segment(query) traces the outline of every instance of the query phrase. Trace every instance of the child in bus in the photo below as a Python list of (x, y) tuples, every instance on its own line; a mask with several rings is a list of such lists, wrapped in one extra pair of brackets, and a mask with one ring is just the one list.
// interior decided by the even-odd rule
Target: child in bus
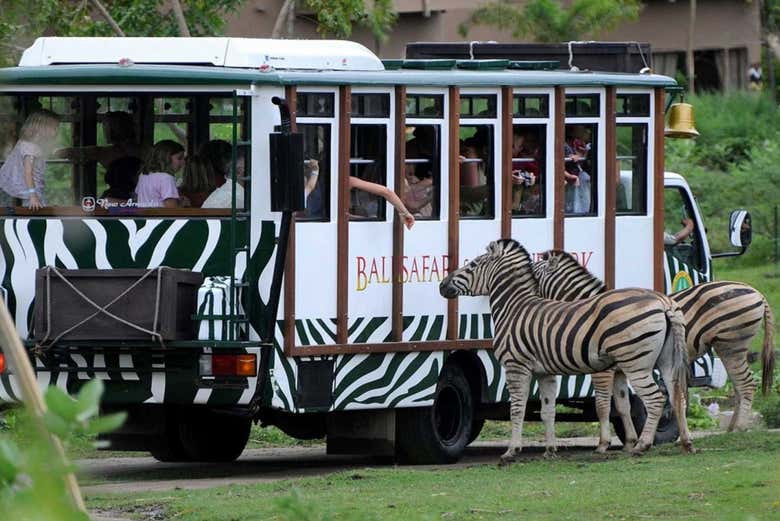
[(135, 189), (140, 207), (163, 207), (174, 208), (179, 206), (180, 196), (176, 184), (175, 175), (183, 166), (185, 162), (185, 149), (178, 143), (171, 140), (163, 140), (156, 143), (148, 155), (144, 164)]
[(14, 198), (22, 199), (23, 206), (37, 210), (47, 205), (45, 194), (45, 182), (44, 175), (46, 167), (46, 159), (53, 150), (61, 118), (54, 112), (42, 109), (34, 112), (28, 116), (21, 130), (19, 139), (0, 169), (0, 206), (14, 206)]
[(124, 203), (135, 199), (134, 189), (136, 185), (142, 164), (141, 160), (135, 157), (127, 156), (116, 159), (110, 163), (104, 178), (108, 188), (101, 194), (101, 198), (111, 203)]
[(188, 158), (184, 170), (182, 183), (178, 188), (180, 196), (180, 205), (184, 207), (201, 207), (204, 202), (217, 187), (214, 180), (214, 173), (210, 161), (198, 155)]

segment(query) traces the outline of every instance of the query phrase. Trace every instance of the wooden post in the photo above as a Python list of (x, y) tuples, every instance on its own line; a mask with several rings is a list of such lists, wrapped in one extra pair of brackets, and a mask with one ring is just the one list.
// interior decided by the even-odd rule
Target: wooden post
[(512, 205), (512, 192), (513, 188), (511, 179), (512, 173), (513, 122), (513, 89), (510, 87), (502, 87), (502, 112), (500, 116), (502, 141), (501, 158), (501, 172), (500, 193), (501, 211), (500, 215), (501, 223), (501, 238), (511, 239)]
[[(46, 406), (30, 361), (18, 335), (13, 321), (4, 302), (0, 301), (0, 345), (21, 388), (22, 399), (30, 411), (35, 428), (39, 430), (43, 438), (50, 442), (57, 458), (64, 464), (66, 460), (64, 451), (60, 440), (50, 433), (43, 422)], [(74, 473), (65, 474), (66, 488), (75, 507), (86, 513), (86, 508)]]
[(617, 141), (616, 110), (616, 90), (614, 86), (606, 87), (606, 99), (605, 114), (606, 120), (605, 135), (606, 179), (605, 186), (604, 257), (604, 281), (607, 289), (615, 289), (615, 260), (616, 250), (615, 246), (616, 226), (617, 179), (619, 175), (619, 167), (617, 163)]
[[(448, 270), (451, 272), (459, 268), (459, 227), (460, 205), (460, 165), (459, 161), (460, 151), (459, 135), (460, 125), (460, 92), (458, 87), (451, 86), (449, 90), (449, 184), (448, 227)], [(454, 298), (447, 301), (447, 322), (446, 339), (455, 340), (458, 336), (458, 299)]]
[(554, 172), (552, 172), (554, 205), (553, 212), (553, 247), (556, 249), (564, 249), (564, 244), (565, 190), (565, 186), (562, 182), (562, 173), (565, 167), (565, 153), (564, 149), (565, 137), (565, 94), (564, 87), (555, 87), (554, 114)]
[(337, 328), (336, 335), (338, 344), (346, 344), (348, 340), (348, 270), (349, 248), (349, 213), (350, 191), (349, 185), (350, 167), (351, 98), (351, 90), (349, 86), (341, 86), (339, 90), (338, 148), (337, 243)]
[[(284, 274), (283, 348), (286, 355), (291, 357), (295, 344), (295, 267), (296, 263), (295, 234), (295, 228), (296, 218), (294, 212), (291, 217), (290, 228)], [(290, 110), (291, 128), (292, 132), (297, 132), (296, 116), (297, 112), (297, 92), (295, 86), (287, 86), (285, 89), (285, 96)]]
[[(403, 284), (402, 279), (404, 243), (404, 221), (397, 214), (393, 221), (393, 247), (392, 270), (392, 317), (391, 322), (392, 340), (396, 342), (402, 341), (403, 333)], [(403, 195), (404, 180), (406, 169), (406, 125), (405, 121), (406, 99), (406, 86), (395, 86), (395, 170), (394, 189), (399, 196)]]
[(664, 128), (665, 94), (664, 88), (655, 88), (654, 99), (654, 127), (653, 190), (653, 230), (654, 244), (653, 257), (654, 291), (664, 292), (664, 244), (663, 240), (664, 228)]

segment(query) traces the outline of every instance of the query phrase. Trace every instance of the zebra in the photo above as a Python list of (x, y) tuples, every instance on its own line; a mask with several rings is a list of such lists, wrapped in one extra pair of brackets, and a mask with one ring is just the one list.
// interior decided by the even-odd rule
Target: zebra
[(666, 400), (652, 377), (656, 364), (669, 387), (680, 430), (682, 450), (690, 453), (693, 449), (685, 415), (685, 392), (687, 388), (687, 353), (684, 346), (683, 314), (667, 296), (647, 290), (633, 289), (611, 291), (590, 299), (571, 302), (545, 300), (539, 296), (539, 286), (532, 272), (530, 256), (523, 246), (509, 238), (489, 243), (485, 254), (479, 256), (465, 266), (450, 273), (440, 284), (440, 295), (447, 297), (488, 295), (494, 324), (493, 348), (497, 359), (505, 369), (510, 398), (511, 439), (508, 449), (501, 457), (502, 464), (512, 462), (522, 447), (522, 426), (532, 373), (544, 375), (598, 373), (616, 365), (627, 376), (647, 408), (647, 421), (640, 437), (631, 452), (639, 455), (650, 448)]
[[(762, 349), (762, 392), (765, 396), (771, 389), (775, 364), (774, 336), (774, 316), (768, 301), (759, 291), (744, 283), (724, 281), (704, 283), (670, 295), (684, 313), (686, 325), (686, 342), (689, 359), (699, 358), (710, 347), (717, 353), (734, 385), (737, 403), (727, 431), (745, 430), (756, 387), (747, 360), (747, 353), (750, 342), (759, 330), (762, 317), (764, 324), (764, 339)], [(533, 270), (539, 282), (540, 294), (546, 298), (569, 301), (588, 298), (606, 291), (606, 284), (586, 270), (572, 255), (560, 250), (551, 250), (542, 254), (542, 259), (534, 263)], [(626, 433), (635, 433), (630, 417), (627, 391), (623, 378), (615, 381), (615, 403)], [(594, 385), (609, 386), (613, 376), (611, 371), (592, 375)]]

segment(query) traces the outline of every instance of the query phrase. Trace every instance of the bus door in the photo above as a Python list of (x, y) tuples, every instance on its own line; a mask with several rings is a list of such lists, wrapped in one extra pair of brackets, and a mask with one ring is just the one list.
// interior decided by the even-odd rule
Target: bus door
[[(483, 254), (487, 243), (501, 236), (500, 204), (501, 170), (501, 138), (499, 116), (502, 112), (497, 91), (492, 90), (462, 90), (460, 97), (460, 125), (459, 129), (460, 155), (459, 262), (463, 265), (477, 256)], [(489, 308), (486, 298), (459, 299), (458, 338), (465, 339), (488, 338), (492, 336)]]
[(414, 229), (403, 234), (404, 258), (401, 276), (403, 284), (403, 314), (405, 323), (402, 341), (441, 340), (445, 338), (446, 327), (447, 301), (439, 297), (438, 288), (439, 282), (445, 277), (448, 266), (448, 182), (448, 126), (445, 121), (449, 103), (445, 89), (415, 89), (407, 92), (406, 100), (405, 157), (403, 202), (415, 218)]
[(551, 119), (552, 92), (548, 89), (515, 91), (513, 95), (512, 118), (512, 141), (510, 145), (512, 150), (511, 187), (511, 237), (522, 243), (531, 254), (539, 253), (553, 248), (553, 210), (554, 204), (553, 193), (555, 177), (549, 173), (553, 172), (554, 156), (554, 126)]
[(565, 108), (564, 171), (555, 173), (560, 184), (564, 186), (564, 249), (577, 257), (581, 264), (598, 277), (604, 278), (604, 195), (605, 177), (604, 158), (604, 93), (603, 89), (594, 90), (566, 89)]

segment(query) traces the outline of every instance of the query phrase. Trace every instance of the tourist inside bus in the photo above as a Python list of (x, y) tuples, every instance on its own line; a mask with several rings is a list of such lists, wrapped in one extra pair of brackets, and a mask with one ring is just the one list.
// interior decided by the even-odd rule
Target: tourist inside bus
[(686, 240), (692, 233), (695, 228), (695, 224), (691, 218), (686, 217), (681, 220), (682, 228), (676, 233), (672, 234), (667, 231), (664, 231), (664, 246), (674, 246)]
[(215, 187), (219, 187), (224, 184), (226, 179), (229, 179), (231, 170), (232, 160), (232, 145), (225, 140), (215, 139), (204, 143), (198, 148), (197, 155), (210, 163), (211, 170), (213, 177), (213, 183)]
[[(488, 126), (477, 126), (474, 134), (461, 142), (459, 161), (460, 165), (460, 212), (462, 216), (471, 217), (488, 215), (491, 210), (490, 199), (490, 187), (488, 183), (488, 170), (490, 158), (490, 139)], [(461, 129), (467, 129), (470, 127), (462, 127)]]
[(135, 200), (136, 196), (134, 191), (142, 165), (142, 161), (136, 157), (128, 156), (113, 160), (107, 169), (104, 179), (108, 188), (101, 194), (100, 198), (112, 203), (123, 203), (131, 200)]
[(183, 207), (201, 207), (205, 201), (216, 188), (212, 166), (210, 161), (198, 155), (188, 157), (184, 168), (182, 182), (178, 189), (180, 196), (180, 205)]
[(565, 191), (565, 212), (573, 214), (586, 214), (591, 212), (591, 176), (586, 170), (590, 149), (589, 134), (583, 125), (568, 125), (566, 129), (566, 139), (564, 143), (564, 151), (565, 159), (563, 176), (566, 184)]
[(54, 147), (60, 123), (60, 116), (52, 111), (42, 109), (34, 112), (27, 117), (20, 132), (20, 138), (0, 168), (0, 206), (16, 206), (16, 199), (22, 200), (22, 205), (33, 210), (37, 210), (47, 205), (45, 190), (45, 184), (46, 160)]
[(538, 213), (540, 201), (539, 170), (539, 146), (536, 134), (533, 130), (524, 131), (522, 127), (516, 125), (513, 129), (512, 154), (512, 214), (526, 215)]
[(178, 142), (171, 140), (163, 140), (156, 143), (148, 155), (144, 164), (135, 189), (139, 207), (162, 207), (173, 208), (178, 207), (180, 198), (176, 184), (175, 175), (185, 165), (185, 150)]
[[(201, 208), (232, 208), (232, 202), (233, 184), (231, 181), (231, 175), (227, 174), (223, 179), (223, 183), (212, 192), (204, 201)], [(236, 178), (235, 188), (236, 200), (235, 206), (238, 210), (244, 208), (244, 189), (245, 161), (242, 155), (236, 158), (235, 172)]]
[(431, 125), (422, 125), (414, 128), (412, 133), (413, 138), (406, 143), (406, 159), (413, 161), (407, 163), (405, 167), (405, 173), (403, 197), (403, 201), (407, 207), (415, 216), (426, 218), (432, 216), (433, 210), (434, 179), (433, 179), (435, 140), (435, 128)]
[(384, 185), (364, 180), (354, 176), (349, 176), (349, 188), (353, 191), (361, 191), (373, 195), (382, 197), (394, 207), (408, 229), (412, 228), (415, 222), (415, 218), (395, 192)]
[(67, 159), (77, 163), (96, 161), (107, 169), (114, 160), (125, 157), (143, 158), (142, 146), (137, 138), (132, 114), (121, 111), (113, 111), (103, 114), (103, 129), (108, 145), (98, 146), (73, 147), (61, 149), (55, 152), (55, 157)]

